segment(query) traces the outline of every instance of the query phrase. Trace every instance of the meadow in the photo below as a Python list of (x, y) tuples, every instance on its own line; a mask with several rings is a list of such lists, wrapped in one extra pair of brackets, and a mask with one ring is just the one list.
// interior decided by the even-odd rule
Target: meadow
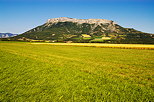
[(4, 42), (6, 43), (1, 42), (0, 45), (0, 101), (3, 102), (68, 102), (154, 102), (154, 50), (144, 49), (126, 49), (112, 48), (94, 47), (72, 46), (60, 45), (28, 43)]

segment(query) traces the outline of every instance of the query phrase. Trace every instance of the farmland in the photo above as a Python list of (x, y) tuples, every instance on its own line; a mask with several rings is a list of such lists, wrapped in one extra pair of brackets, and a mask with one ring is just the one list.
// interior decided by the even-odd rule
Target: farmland
[(110, 44), (96, 43), (31, 43), (33, 44), (37, 44), (41, 45), (39, 44), (43, 45), (41, 44), (45, 45), (43, 44), (48, 45), (58, 45), (73, 46), (77, 46), (90, 47), (94, 47), (109, 48), (115, 48), (130, 49), (154, 49), (154, 45), (139, 44)]
[[(17, 102), (28, 101), (32, 102), (33, 101), (40, 102), (38, 101), (49, 102), (49, 101), (56, 102), (99, 102), (103, 101), (122, 102), (145, 102), (154, 101), (154, 50), (147, 50), (152, 47), (145, 48), (144, 50), (140, 49), (141, 47), (134, 49), (127, 49), (96, 47), (69, 46), (63, 45), (43, 43), (21, 43), (11, 42), (13, 43), (5, 42), (6, 43), (1, 42), (0, 45), (0, 101), (5, 102), (13, 101)], [(152, 46), (151, 44), (146, 46)]]

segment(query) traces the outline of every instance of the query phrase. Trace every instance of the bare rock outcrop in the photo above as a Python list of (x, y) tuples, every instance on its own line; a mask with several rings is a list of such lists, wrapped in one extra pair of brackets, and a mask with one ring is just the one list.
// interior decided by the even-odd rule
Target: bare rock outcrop
[(114, 24), (112, 25), (117, 24), (113, 21), (104, 19), (81, 19), (71, 18), (65, 17), (62, 17), (58, 18), (48, 19), (47, 24), (52, 23), (65, 22), (70, 22), (82, 24), (84, 23), (93, 24), (98, 24), (96, 25), (105, 24)]

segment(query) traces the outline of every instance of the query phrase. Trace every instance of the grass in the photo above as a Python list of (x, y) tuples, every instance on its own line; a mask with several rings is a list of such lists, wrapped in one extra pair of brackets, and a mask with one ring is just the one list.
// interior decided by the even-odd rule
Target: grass
[(154, 98), (154, 50), (125, 49), (101, 48), (91, 47), (69, 46), (59, 46), (44, 44), (18, 43), (0, 43), (0, 101), (5, 102), (10, 102), (8, 101), (17, 102), (28, 101), (32, 102), (35, 101), (50, 102), (48, 101), (57, 102), (99, 102), (104, 101), (121, 102), (145, 102), (154, 101), (153, 96)]

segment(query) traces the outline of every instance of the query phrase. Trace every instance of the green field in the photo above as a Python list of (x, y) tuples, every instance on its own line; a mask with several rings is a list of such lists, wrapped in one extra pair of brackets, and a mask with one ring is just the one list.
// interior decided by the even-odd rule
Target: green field
[(67, 102), (129, 102), (154, 102), (154, 50), (128, 49), (106, 48), (89, 47), (52, 45), (24, 43), (15, 43), (17, 42), (7, 43), (8, 42), (2, 43), (1, 41), (0, 46), (0, 101), (3, 102)]

